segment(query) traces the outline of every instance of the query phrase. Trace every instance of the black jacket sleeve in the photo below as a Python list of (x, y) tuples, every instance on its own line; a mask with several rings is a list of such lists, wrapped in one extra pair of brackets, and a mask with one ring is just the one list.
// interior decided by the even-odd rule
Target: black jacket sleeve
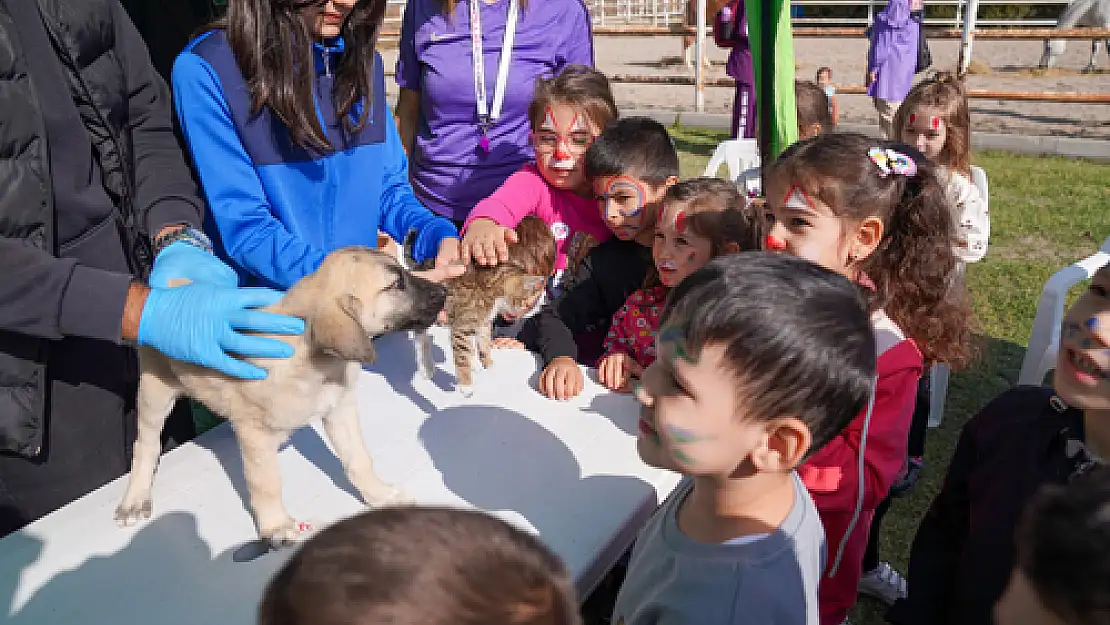
[(132, 165), (134, 173), (135, 205), (149, 234), (154, 237), (166, 225), (187, 224), (201, 228), (204, 202), (199, 198), (197, 187), (185, 162), (182, 150), (173, 131), (171, 102), (167, 86), (154, 68), (144, 42), (127, 14), (119, 3), (111, 3), (117, 55), (123, 66), (127, 88), (130, 117), (127, 124), (133, 143)]

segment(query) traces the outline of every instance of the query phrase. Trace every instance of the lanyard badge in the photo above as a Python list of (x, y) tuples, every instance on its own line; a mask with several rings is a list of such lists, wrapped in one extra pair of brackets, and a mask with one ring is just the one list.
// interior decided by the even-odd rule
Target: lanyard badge
[(487, 105), (487, 98), (480, 17), (480, 5), (482, 0), (469, 0), (473, 71), (478, 122), (481, 135), (479, 146), (483, 153), (488, 154), (490, 150), (489, 130), (499, 117), (502, 109), (508, 73), (519, 10), (519, 0), (511, 0), (506, 20), (504, 37), (501, 51), (492, 107)]

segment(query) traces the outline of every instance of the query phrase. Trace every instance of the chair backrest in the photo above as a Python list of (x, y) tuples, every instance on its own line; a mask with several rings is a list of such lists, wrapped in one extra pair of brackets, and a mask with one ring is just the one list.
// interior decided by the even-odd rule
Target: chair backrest
[(971, 173), (972, 181), (979, 191), (984, 203), (984, 206), (989, 209), (989, 186), (987, 176), (983, 168), (976, 166), (971, 166)]
[(717, 177), (719, 168), (723, 165), (727, 165), (728, 171), (728, 180), (734, 182), (738, 180), (742, 173), (751, 168), (758, 168), (760, 164), (758, 145), (755, 139), (732, 139), (723, 141), (718, 145), (703, 174), (706, 177)]

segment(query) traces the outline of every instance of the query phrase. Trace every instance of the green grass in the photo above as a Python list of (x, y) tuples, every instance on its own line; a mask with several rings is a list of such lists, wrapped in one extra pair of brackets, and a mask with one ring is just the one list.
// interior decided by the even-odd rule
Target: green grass
[[(916, 488), (906, 497), (895, 501), (882, 526), (881, 557), (905, 573), (910, 545), (919, 520), (939, 488), (961, 427), (971, 415), (996, 395), (1016, 382), (1042, 287), (1049, 276), (1064, 265), (1095, 252), (1110, 232), (1110, 200), (1106, 191), (1110, 165), (1055, 157), (1037, 157), (995, 152), (976, 153), (974, 162), (986, 170), (990, 183), (991, 237), (987, 258), (967, 268), (968, 285), (972, 295), (978, 332), (982, 340), (982, 355), (967, 371), (952, 374), (943, 426), (929, 432), (925, 471)], [(717, 143), (726, 138), (724, 133), (675, 127), (672, 131), (680, 155), (683, 177), (701, 175)], [(854, 625), (875, 625), (882, 623), (883, 607), (864, 598), (851, 616)]]

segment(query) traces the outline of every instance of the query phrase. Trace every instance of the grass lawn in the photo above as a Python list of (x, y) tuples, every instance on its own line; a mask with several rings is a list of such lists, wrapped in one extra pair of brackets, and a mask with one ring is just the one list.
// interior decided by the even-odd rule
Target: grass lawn
[[(967, 371), (952, 374), (943, 426), (929, 432), (925, 471), (914, 492), (894, 503), (882, 526), (881, 555), (904, 573), (907, 567), (908, 551), (918, 522), (939, 487), (961, 426), (990, 399), (1016, 382), (1042, 287), (1051, 274), (1066, 264), (1095, 252), (1110, 232), (1110, 195), (1107, 183), (1110, 178), (1110, 165), (1055, 157), (1035, 157), (986, 151), (975, 156), (974, 163), (984, 168), (989, 177), (992, 230), (987, 258), (968, 268), (968, 282), (974, 301), (977, 328), (982, 340), (981, 358)], [(679, 128), (671, 130), (680, 151), (683, 177), (700, 175), (717, 144), (726, 137), (725, 133)], [(855, 625), (883, 624), (881, 605), (862, 599), (851, 619)]]

